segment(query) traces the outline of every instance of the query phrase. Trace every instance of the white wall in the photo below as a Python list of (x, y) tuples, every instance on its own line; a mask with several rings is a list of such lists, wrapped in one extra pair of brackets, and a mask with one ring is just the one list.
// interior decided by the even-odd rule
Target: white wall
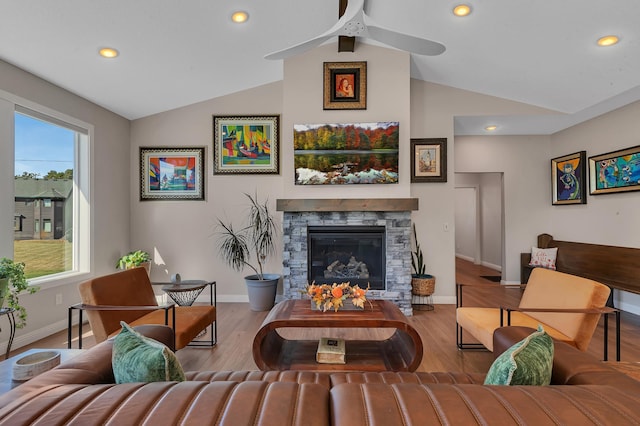
[[(549, 206), (550, 218), (547, 232), (559, 240), (576, 241), (600, 244), (640, 248), (640, 192), (588, 195), (586, 205)], [(549, 153), (549, 159), (583, 150), (587, 150), (587, 157), (639, 145), (640, 141), (640, 101), (553, 135)], [(616, 305), (624, 310), (640, 314), (640, 296), (624, 292), (616, 293)]]
[[(119, 254), (129, 249), (129, 156), (129, 121), (71, 93), (0, 60), (0, 90), (87, 123), (94, 126), (92, 174), (93, 217), (94, 221), (92, 244), (92, 275), (101, 275), (114, 271), (114, 265)], [(76, 286), (80, 279), (43, 285), (40, 291), (33, 295), (23, 295), (20, 300), (28, 310), (28, 326), (18, 332), (14, 347), (18, 347), (66, 328), (67, 306), (80, 301)], [(0, 146), (5, 167), (9, 167), (8, 172), (1, 175), (0, 195), (3, 200), (0, 217), (5, 219), (7, 208), (13, 218), (13, 204), (5, 201), (13, 198), (13, 135), (6, 136), (7, 127), (2, 126), (0, 133)], [(10, 222), (3, 221), (0, 244), (2, 254), (12, 256), (13, 233), (7, 234), (5, 230)], [(55, 305), (55, 294), (62, 294), (63, 304)], [(7, 337), (2, 324), (2, 342)]]
[(520, 253), (529, 251), (538, 234), (548, 231), (550, 199), (549, 147), (549, 136), (516, 136), (478, 137), (456, 137), (456, 172), (500, 172), (504, 174), (504, 191), (505, 269), (502, 274), (504, 282), (517, 283), (520, 279)]
[[(418, 237), (421, 243), (430, 273), (436, 275), (436, 288), (433, 299), (437, 303), (455, 303), (455, 239), (453, 230), (454, 218), (454, 172), (505, 172), (505, 193), (508, 180), (511, 197), (505, 200), (506, 212), (510, 217), (504, 221), (508, 238), (512, 237), (505, 243), (507, 271), (506, 280), (519, 281), (519, 253), (529, 245), (528, 241), (541, 226), (536, 225), (539, 217), (531, 221), (525, 220), (533, 202), (546, 200), (544, 193), (550, 189), (540, 187), (543, 177), (547, 180), (546, 155), (543, 159), (541, 150), (548, 150), (548, 137), (483, 138), (453, 138), (453, 123), (456, 116), (470, 115), (543, 114), (549, 111), (520, 103), (417, 80), (411, 79), (411, 138), (447, 137), (448, 183), (411, 183), (411, 195), (420, 199), (420, 210), (413, 213), (413, 219), (418, 225)], [(446, 223), (450, 231), (445, 231)]]

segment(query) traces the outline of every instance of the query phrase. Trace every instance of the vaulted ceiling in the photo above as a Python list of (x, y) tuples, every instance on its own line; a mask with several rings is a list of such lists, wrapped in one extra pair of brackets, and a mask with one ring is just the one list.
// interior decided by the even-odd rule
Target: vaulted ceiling
[[(329, 29), (338, 20), (338, 0), (245, 0), (231, 1), (209, 0), (34, 0), (24, 1), (0, 0), (0, 58), (130, 119), (134, 119), (283, 79), (283, 62), (263, 59), (265, 55), (311, 38)], [(460, 2), (437, 0), (366, 0), (365, 11), (376, 22), (388, 28), (443, 43), (447, 50), (439, 56), (411, 55), (411, 77), (542, 107), (559, 113), (534, 117), (456, 117), (456, 134), (482, 134), (485, 123), (498, 120), (510, 123), (498, 130), (505, 134), (548, 134), (640, 99), (640, 3), (636, 0), (573, 0), (551, 1), (529, 0), (469, 0), (473, 13), (461, 19), (452, 14), (452, 8)], [(620, 43), (605, 49), (596, 45), (597, 38), (611, 33), (620, 36)], [(120, 50), (119, 58), (109, 60), (98, 56), (98, 49), (107, 46)], [(247, 11), (250, 19), (244, 24), (232, 24), (230, 17), (235, 10)]]

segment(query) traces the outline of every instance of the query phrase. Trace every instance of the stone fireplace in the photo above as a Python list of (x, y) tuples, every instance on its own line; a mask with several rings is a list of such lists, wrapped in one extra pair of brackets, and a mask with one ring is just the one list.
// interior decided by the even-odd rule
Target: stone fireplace
[[(284, 297), (290, 299), (302, 299), (305, 286), (313, 280), (326, 275), (328, 283), (348, 281), (365, 287), (372, 274), (379, 274), (368, 293), (370, 298), (394, 301), (405, 315), (411, 315), (411, 211), (418, 208), (417, 198), (401, 199), (353, 199), (277, 200), (277, 210), (284, 212), (283, 227), (283, 287)], [(324, 233), (329, 237), (319, 243), (313, 241), (316, 233)], [(311, 257), (310, 244), (315, 245), (320, 252)], [(341, 269), (337, 277), (331, 277), (334, 269)]]

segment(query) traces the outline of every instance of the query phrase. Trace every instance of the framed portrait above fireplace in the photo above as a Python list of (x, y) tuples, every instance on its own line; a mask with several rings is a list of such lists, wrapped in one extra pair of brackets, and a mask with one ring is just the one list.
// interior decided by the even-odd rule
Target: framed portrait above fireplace
[(370, 123), (324, 124), (294, 124), (294, 151), (295, 185), (384, 184), (398, 183), (399, 141), (399, 122), (374, 122)]
[(361, 109), (366, 109), (367, 73), (366, 62), (324, 62), (324, 102), (323, 106), (325, 110), (329, 110), (342, 109), (346, 110)]

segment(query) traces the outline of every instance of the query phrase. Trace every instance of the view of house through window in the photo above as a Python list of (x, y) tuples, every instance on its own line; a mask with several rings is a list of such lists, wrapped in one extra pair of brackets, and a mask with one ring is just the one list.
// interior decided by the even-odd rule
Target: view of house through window
[(15, 169), (14, 190), (15, 198), (14, 243), (14, 260), (24, 262), (27, 278), (34, 278), (73, 270), (74, 211), (74, 176), (76, 144), (80, 141), (78, 132), (65, 127), (58, 122), (54, 123), (19, 112), (15, 112)]

